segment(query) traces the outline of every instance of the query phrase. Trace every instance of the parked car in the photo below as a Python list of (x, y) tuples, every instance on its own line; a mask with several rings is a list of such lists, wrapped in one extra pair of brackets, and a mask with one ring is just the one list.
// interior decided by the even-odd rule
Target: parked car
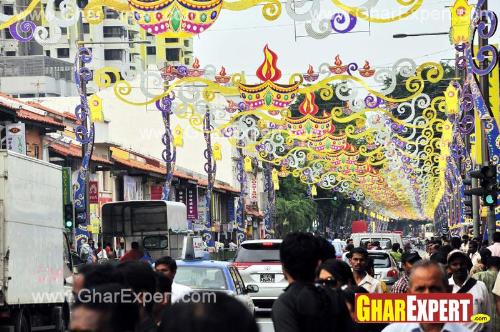
[[(399, 278), (399, 271), (398, 267), (396, 263), (392, 257), (387, 251), (381, 250), (368, 250), (368, 256), (374, 260), (374, 268), (375, 278), (383, 281), (388, 285), (393, 285)], [(349, 260), (347, 257), (348, 252), (343, 254), (343, 260), (349, 264)]]
[(238, 269), (245, 283), (250, 284), (255, 284), (259, 286), (259, 291), (251, 295), (257, 310), (258, 311), (270, 311), (274, 302), (288, 285), (282, 270), (280, 261), (279, 250), (282, 240), (249, 240), (242, 243), (236, 255), (234, 264)]
[(260, 288), (256, 285), (246, 285), (238, 271), (230, 262), (195, 260), (177, 260), (177, 272), (175, 278), (175, 282), (189, 287), (194, 291), (203, 292), (211, 291), (216, 292), (223, 292), (232, 296), (243, 302), (253, 314), (255, 311), (255, 306), (249, 294), (258, 292)]

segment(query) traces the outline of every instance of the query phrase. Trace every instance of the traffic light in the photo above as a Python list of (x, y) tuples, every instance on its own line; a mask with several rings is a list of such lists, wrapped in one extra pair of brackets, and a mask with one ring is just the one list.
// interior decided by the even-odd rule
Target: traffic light
[(71, 230), (72, 230), (74, 225), (73, 210), (73, 204), (69, 203), (71, 204), (68, 204), (64, 205), (64, 225), (66, 229)]
[(75, 223), (77, 226), (81, 224), (86, 224), (87, 219), (86, 216), (86, 209), (83, 207), (81, 207), (75, 206)]
[(483, 202), (485, 206), (496, 206), (497, 204), (498, 187), (497, 182), (497, 171), (496, 166), (485, 166), (481, 170), (485, 177), (481, 181), (481, 187), (484, 188), (485, 192), (483, 195)]
[(466, 190), (463, 192), (467, 196), (474, 195), (482, 197), (484, 207), (485, 206), (496, 206), (497, 204), (498, 187), (497, 182), (497, 173), (496, 166), (483, 166), (480, 170), (472, 171), (469, 173), (471, 177), (475, 178), (480, 179), (480, 187)]

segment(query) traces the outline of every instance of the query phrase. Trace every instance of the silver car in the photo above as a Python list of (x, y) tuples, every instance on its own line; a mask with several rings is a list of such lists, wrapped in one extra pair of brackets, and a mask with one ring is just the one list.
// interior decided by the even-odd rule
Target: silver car
[[(392, 257), (387, 251), (381, 250), (368, 250), (368, 256), (374, 260), (374, 277), (385, 282), (389, 286), (394, 284), (399, 278), (399, 271), (398, 267), (396, 263)], [(347, 253), (343, 253), (343, 260), (350, 265), (349, 260), (347, 257)]]
[(256, 307), (256, 311), (267, 311), (271, 310), (274, 300), (277, 299), (288, 285), (282, 270), (280, 261), (279, 250), (282, 240), (249, 240), (242, 243), (236, 255), (234, 264), (238, 269), (245, 284), (255, 284), (259, 286), (259, 291), (250, 295)]

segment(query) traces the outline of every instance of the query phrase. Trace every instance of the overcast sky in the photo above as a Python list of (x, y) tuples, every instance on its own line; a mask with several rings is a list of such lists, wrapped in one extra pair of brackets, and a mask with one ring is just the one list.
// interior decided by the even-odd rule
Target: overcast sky
[[(261, 6), (238, 12), (223, 10), (218, 21), (208, 30), (194, 39), (195, 56), (199, 58), (202, 65), (211, 64), (218, 66), (224, 65), (230, 73), (243, 70), (249, 75), (253, 75), (263, 59), (262, 49), (266, 43), (279, 55), (278, 65), (287, 80), (289, 73), (297, 71), (304, 72), (311, 63), (316, 69), (319, 64), (326, 62), (332, 62), (335, 55), (340, 54), (345, 63), (356, 62), (361, 65), (367, 60), (376, 67), (385, 67), (401, 58), (409, 57), (414, 59), (419, 63), (454, 58), (454, 52), (447, 36), (432, 36), (397, 39), (392, 38), (393, 33), (420, 33), (448, 31), (450, 26), (450, 14), (448, 6), (452, 4), (454, 0), (425, 0), (421, 9), (410, 17), (397, 22), (384, 24), (368, 24), (364, 21), (359, 21), (354, 33), (339, 35), (333, 35), (321, 40), (305, 37), (295, 38), (294, 22), (287, 14), (284, 8), (280, 18), (269, 23), (261, 14)], [(337, 11), (329, 0), (321, 0), (322, 15), (330, 16)], [(394, 4), (397, 0), (383, 0), (375, 7), (386, 10), (395, 10), (402, 7)], [(297, 35), (305, 36), (304, 23), (296, 23)], [(490, 8), (498, 12), (500, 5), (499, 1), (490, 1)], [(348, 4), (359, 5), (367, 0), (344, 0)], [(491, 42), (498, 43), (498, 35)]]

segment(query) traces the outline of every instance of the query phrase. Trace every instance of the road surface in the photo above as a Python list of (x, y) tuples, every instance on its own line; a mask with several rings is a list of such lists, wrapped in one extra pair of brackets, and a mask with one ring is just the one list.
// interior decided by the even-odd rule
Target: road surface
[(274, 332), (273, 324), (272, 323), (271, 318), (267, 317), (261, 317), (256, 319), (259, 327), (260, 332)]

